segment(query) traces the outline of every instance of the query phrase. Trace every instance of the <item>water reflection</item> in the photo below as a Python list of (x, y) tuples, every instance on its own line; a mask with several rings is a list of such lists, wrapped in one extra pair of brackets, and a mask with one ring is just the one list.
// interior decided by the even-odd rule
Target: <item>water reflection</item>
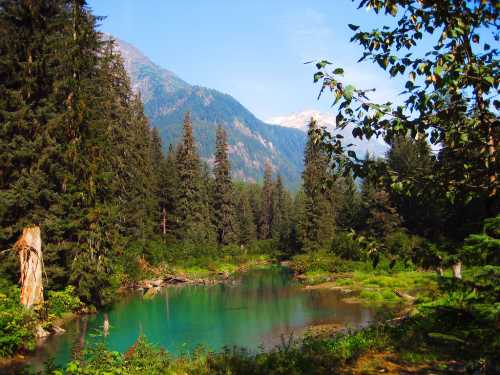
[[(85, 345), (104, 339), (109, 349), (124, 352), (133, 345), (139, 335), (144, 334), (151, 342), (164, 347), (174, 354), (191, 350), (200, 345), (216, 350), (226, 346), (239, 345), (255, 351), (262, 345), (267, 348), (279, 344), (282, 334), (286, 336), (299, 331), (311, 324), (337, 323), (358, 326), (366, 323), (374, 316), (372, 311), (359, 305), (344, 303), (339, 292), (320, 290), (304, 290), (292, 279), (288, 270), (276, 267), (268, 269), (251, 271), (241, 276), (236, 285), (226, 284), (205, 287), (193, 286), (164, 289), (153, 298), (146, 300), (139, 294), (132, 295), (118, 302), (109, 312), (81, 318), (68, 325), (66, 334), (56, 337), (51, 337), (29, 362), (40, 363), (49, 355), (55, 356), (56, 363), (63, 364), (70, 360), (72, 356), (80, 356)], [(97, 331), (101, 337), (94, 336)]]

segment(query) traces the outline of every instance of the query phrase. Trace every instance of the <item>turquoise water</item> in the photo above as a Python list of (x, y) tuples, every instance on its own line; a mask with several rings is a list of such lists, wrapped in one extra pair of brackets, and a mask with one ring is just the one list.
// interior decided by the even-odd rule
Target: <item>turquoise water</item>
[[(140, 293), (125, 297), (108, 312), (110, 326), (109, 335), (104, 338), (109, 349), (124, 352), (133, 345), (139, 335), (143, 334), (152, 342), (165, 348), (173, 354), (187, 352), (200, 345), (216, 351), (226, 346), (238, 345), (252, 350), (271, 347), (280, 343), (283, 335), (298, 334), (309, 324), (340, 323), (355, 327), (369, 322), (374, 315), (371, 310), (360, 305), (343, 303), (339, 292), (320, 290), (304, 290), (292, 278), (288, 269), (279, 267), (265, 268), (244, 273), (232, 283), (209, 286), (189, 286), (165, 288), (152, 299), (144, 299)], [(41, 364), (49, 356), (53, 356), (58, 364), (65, 364), (71, 359), (72, 353), (81, 351), (83, 347), (102, 339), (103, 312), (95, 315), (83, 317), (68, 324), (64, 335), (49, 338), (28, 362), (36, 366)]]

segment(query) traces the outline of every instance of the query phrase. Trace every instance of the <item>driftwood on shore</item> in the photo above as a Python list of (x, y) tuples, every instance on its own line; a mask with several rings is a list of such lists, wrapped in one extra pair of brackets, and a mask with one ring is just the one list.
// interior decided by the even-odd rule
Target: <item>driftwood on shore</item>
[(395, 288), (394, 292), (397, 296), (406, 300), (410, 302), (414, 302), (416, 299), (416, 298), (406, 293), (396, 289)]
[(156, 290), (162, 286), (175, 285), (185, 284), (198, 285), (211, 285), (216, 284), (221, 282), (221, 280), (213, 279), (204, 279), (202, 278), (192, 279), (179, 275), (167, 274), (155, 279), (147, 280), (142, 280), (130, 286), (135, 289), (152, 290)]

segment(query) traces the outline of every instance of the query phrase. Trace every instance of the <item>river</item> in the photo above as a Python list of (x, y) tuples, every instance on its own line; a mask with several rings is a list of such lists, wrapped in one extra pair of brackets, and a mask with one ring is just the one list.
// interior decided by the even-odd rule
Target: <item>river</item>
[(144, 299), (141, 293), (132, 294), (118, 301), (108, 312), (110, 327), (108, 336), (102, 337), (104, 313), (81, 317), (65, 325), (66, 333), (48, 338), (25, 363), (38, 369), (48, 357), (53, 357), (57, 364), (64, 365), (71, 359), (72, 353), (103, 339), (110, 350), (124, 352), (133, 345), (140, 334), (145, 335), (149, 341), (163, 347), (173, 354), (187, 353), (200, 346), (213, 350), (235, 345), (252, 350), (267, 349), (279, 344), (282, 338), (300, 334), (308, 326), (322, 324), (338, 324), (355, 328), (370, 322), (374, 315), (374, 311), (361, 305), (343, 302), (341, 292), (328, 290), (305, 290), (293, 279), (289, 269), (275, 266), (262, 269), (257, 269), (241, 274), (231, 283), (208, 286), (186, 286), (165, 288), (151, 299)]

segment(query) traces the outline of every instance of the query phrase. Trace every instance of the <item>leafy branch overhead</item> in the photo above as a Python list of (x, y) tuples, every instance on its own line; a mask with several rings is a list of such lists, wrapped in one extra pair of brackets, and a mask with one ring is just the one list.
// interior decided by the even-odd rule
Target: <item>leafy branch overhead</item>
[[(494, 47), (499, 40), (498, 6), (494, 0), (455, 1), (391, 0), (361, 0), (358, 6), (394, 17), (393, 25), (366, 31), (359, 26), (351, 24), (347, 25), (354, 33), (351, 41), (360, 45), (365, 50), (358, 62), (367, 61), (375, 63), (391, 77), (403, 76), (407, 79), (401, 94), (401, 103), (376, 103), (368, 97), (375, 89), (357, 88), (342, 81), (344, 70), (325, 60), (317, 62), (313, 81), (321, 83), (320, 97), (326, 90), (333, 94), (333, 105), (338, 112), (336, 118), (338, 128), (352, 127), (352, 134), (359, 138), (382, 137), (389, 144), (399, 136), (409, 136), (414, 139), (427, 138), (431, 143), (456, 156), (474, 151), (472, 159), (451, 170), (445, 166), (436, 172), (436, 179), (453, 199), (458, 194), (471, 198), (484, 193), (493, 198), (497, 193), (498, 149), (499, 128), (497, 119), (500, 106), (498, 95), (499, 74), (498, 49)], [(350, 151), (350, 161), (344, 165), (358, 175), (363, 175), (363, 163)], [(335, 147), (330, 147), (331, 154), (338, 156), (346, 151), (346, 146), (340, 147), (335, 139)]]

